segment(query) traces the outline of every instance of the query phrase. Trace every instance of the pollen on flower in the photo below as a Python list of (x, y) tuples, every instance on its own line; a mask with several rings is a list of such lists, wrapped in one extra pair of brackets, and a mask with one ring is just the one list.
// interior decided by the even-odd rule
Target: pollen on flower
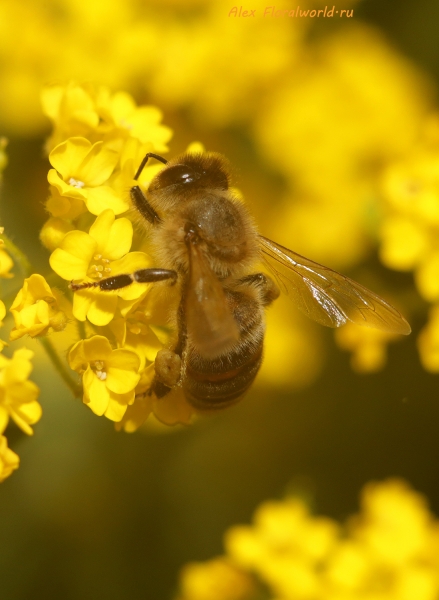
[(101, 381), (105, 381), (107, 378), (107, 373), (105, 369), (105, 365), (104, 361), (98, 360), (91, 363), (91, 367), (94, 371), (96, 375)]
[(68, 183), (72, 186), (80, 189), (84, 187), (85, 185), (85, 183), (81, 181), (74, 179), (75, 178), (70, 178)]
[(89, 268), (87, 272), (87, 276), (94, 279), (102, 279), (103, 275), (108, 276), (112, 271), (111, 267), (109, 266), (111, 261), (107, 258), (103, 258), (99, 253), (93, 257), (93, 262), (91, 262)]

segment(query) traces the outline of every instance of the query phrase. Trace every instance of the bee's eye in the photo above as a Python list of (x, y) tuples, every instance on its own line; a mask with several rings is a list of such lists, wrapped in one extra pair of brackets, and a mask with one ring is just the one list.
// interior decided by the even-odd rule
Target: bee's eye
[(159, 175), (159, 187), (162, 188), (177, 184), (188, 184), (199, 179), (203, 175), (193, 170), (190, 166), (184, 165), (176, 165), (164, 169)]

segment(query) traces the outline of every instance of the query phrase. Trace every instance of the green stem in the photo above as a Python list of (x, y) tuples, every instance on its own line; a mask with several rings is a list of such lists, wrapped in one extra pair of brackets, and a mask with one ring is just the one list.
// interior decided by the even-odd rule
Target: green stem
[(85, 322), (83, 321), (77, 320), (77, 326), (80, 339), (84, 339), (88, 336), (86, 335)]
[(11, 254), (20, 267), (23, 274), (26, 277), (30, 276), (32, 271), (32, 267), (27, 257), (11, 240), (8, 236), (3, 233), (1, 237), (4, 242), (4, 246)]
[(72, 392), (75, 397), (80, 397), (82, 394), (82, 387), (74, 381), (70, 374), (67, 370), (62, 362), (51, 341), (46, 337), (39, 338), (46, 352), (55, 368), (59, 374), (68, 386)]

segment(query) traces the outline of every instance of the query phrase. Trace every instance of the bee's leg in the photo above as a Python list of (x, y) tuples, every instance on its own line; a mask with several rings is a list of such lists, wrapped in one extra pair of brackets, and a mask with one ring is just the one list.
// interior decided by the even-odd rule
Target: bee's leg
[(171, 279), (173, 285), (177, 280), (177, 272), (173, 270), (154, 268), (149, 269), (142, 269), (130, 274), (122, 274), (106, 278), (93, 282), (88, 282), (77, 284), (70, 282), (70, 288), (74, 291), (90, 288), (98, 288), (102, 291), (108, 291), (117, 290), (129, 286), (132, 282), (147, 283), (153, 283)]
[(150, 387), (147, 391), (136, 395), (136, 398), (154, 395), (159, 399), (160, 399), (167, 395), (179, 382), (181, 375), (182, 360), (180, 356), (171, 350), (167, 349), (160, 349), (156, 356), (154, 365), (155, 369), (155, 375)]
[[(131, 188), (130, 192), (131, 200), (136, 208), (143, 217), (153, 225), (160, 223), (161, 219), (148, 201), (145, 195), (139, 186), (136, 185)], [(166, 165), (168, 161), (159, 155), (152, 153), (147, 153), (141, 163), (135, 175), (134, 179), (137, 180), (150, 157), (160, 161)]]
[(179, 381), (182, 373), (182, 367), (183, 357), (187, 341), (187, 335), (185, 315), (186, 291), (185, 293), (186, 285), (183, 285), (181, 298), (177, 314), (178, 338), (173, 350), (165, 349), (158, 352), (155, 361), (155, 375), (148, 393), (149, 395), (154, 394), (159, 399), (165, 397)]
[(155, 367), (156, 379), (170, 388), (174, 387), (179, 382), (181, 371), (181, 357), (174, 352), (168, 349), (162, 349), (157, 354), (155, 360)]
[(152, 224), (155, 225), (161, 222), (161, 218), (159, 216), (149, 203), (144, 193), (138, 185), (131, 187), (130, 193), (131, 199), (135, 207), (145, 220), (146, 220)]
[(258, 288), (260, 295), (261, 301), (264, 306), (268, 306), (279, 297), (280, 291), (275, 282), (267, 275), (263, 273), (256, 273), (244, 277), (239, 280), (238, 283)]
[(153, 394), (159, 399), (165, 396), (176, 386), (180, 379), (181, 375), (181, 357), (174, 352), (168, 349), (162, 349), (157, 354), (155, 361), (155, 375), (148, 393), (149, 395)]
[(145, 393), (148, 395), (154, 394), (159, 399), (160, 399), (167, 395), (178, 383), (180, 379), (182, 362), (180, 355), (168, 349), (162, 349), (157, 353), (154, 364), (155, 370), (155, 376), (148, 391)]

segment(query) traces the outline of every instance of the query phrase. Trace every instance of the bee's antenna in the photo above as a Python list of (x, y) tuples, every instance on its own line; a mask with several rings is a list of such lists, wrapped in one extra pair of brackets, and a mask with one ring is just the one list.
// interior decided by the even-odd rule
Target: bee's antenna
[(154, 153), (147, 153), (145, 157), (143, 159), (138, 169), (134, 178), (134, 180), (137, 180), (144, 168), (149, 159), (150, 158), (154, 158), (159, 161), (166, 165), (168, 162), (166, 159)]

